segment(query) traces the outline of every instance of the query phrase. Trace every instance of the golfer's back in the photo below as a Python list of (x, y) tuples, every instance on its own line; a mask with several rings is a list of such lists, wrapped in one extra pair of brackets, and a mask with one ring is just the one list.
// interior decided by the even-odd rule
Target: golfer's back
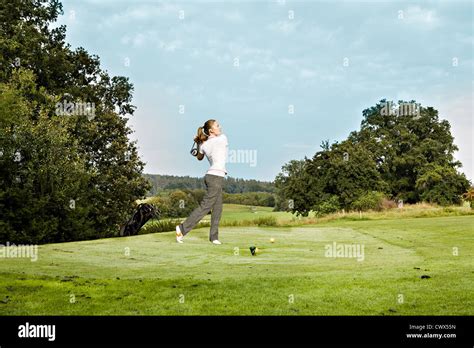
[(224, 176), (228, 173), (225, 167), (228, 151), (228, 140), (225, 134), (222, 134), (218, 136), (212, 136), (207, 139), (203, 144), (200, 149), (200, 154), (205, 154), (210, 164), (210, 167), (206, 173), (220, 176)]

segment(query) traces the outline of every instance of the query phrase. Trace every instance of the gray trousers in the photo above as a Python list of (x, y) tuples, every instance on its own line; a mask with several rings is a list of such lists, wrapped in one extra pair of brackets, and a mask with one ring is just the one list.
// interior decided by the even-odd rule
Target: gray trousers
[(212, 210), (211, 216), (210, 241), (217, 240), (218, 238), (218, 225), (222, 214), (223, 196), (222, 189), (224, 181), (224, 177), (210, 174), (206, 174), (204, 178), (207, 192), (199, 205), (180, 226), (182, 234), (185, 235), (206, 215)]

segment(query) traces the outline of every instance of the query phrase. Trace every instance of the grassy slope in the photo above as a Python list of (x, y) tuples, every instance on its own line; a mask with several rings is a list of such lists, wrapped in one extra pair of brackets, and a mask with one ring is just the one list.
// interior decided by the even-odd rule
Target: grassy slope
[[(135, 315), (419, 315), (474, 315), (474, 302), (472, 294), (474, 270), (473, 216), (448, 217), (361, 221), (335, 221), (315, 226), (289, 227), (220, 227), (222, 246), (214, 246), (208, 242), (208, 228), (193, 230), (182, 245), (175, 243), (173, 233), (163, 233), (81, 242), (45, 245), (39, 247), (39, 260), (33, 263), (28, 259), (0, 259), (0, 315)], [(324, 245), (334, 243), (359, 243), (365, 246), (365, 259), (360, 262), (353, 258), (325, 258)], [(261, 248), (261, 253), (253, 258), (248, 249), (251, 244)], [(459, 256), (453, 256), (453, 246), (458, 248)], [(430, 275), (431, 279), (419, 279), (422, 274)], [(269, 237), (275, 237), (275, 243), (269, 243)]]

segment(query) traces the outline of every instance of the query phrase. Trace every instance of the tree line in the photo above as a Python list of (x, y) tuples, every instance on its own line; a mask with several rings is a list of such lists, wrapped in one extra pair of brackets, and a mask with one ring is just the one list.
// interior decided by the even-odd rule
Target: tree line
[[(386, 198), (397, 202), (416, 203), (422, 201), (443, 205), (460, 204), (464, 198), (473, 196), (467, 192), (471, 184), (463, 173), (457, 170), (463, 165), (452, 156), (458, 149), (451, 134), (449, 121), (439, 118), (437, 110), (431, 107), (422, 107), (413, 100), (408, 102), (400, 100), (397, 104), (383, 99), (374, 106), (364, 110), (360, 130), (351, 132), (345, 141), (331, 143), (327, 141), (323, 142), (320, 150), (311, 158), (306, 157), (302, 160), (293, 160), (285, 164), (275, 180), (278, 209), (287, 210), (305, 216), (311, 211), (323, 214), (343, 209), (350, 210), (378, 209)], [(414, 112), (399, 112), (407, 105), (418, 105)]]
[[(205, 189), (204, 179), (201, 177), (179, 176), (151, 174), (144, 174), (143, 176), (153, 185), (147, 194), (149, 196), (153, 196), (164, 190), (183, 189), (193, 190), (194, 189)], [(272, 182), (268, 182), (251, 179), (245, 179), (229, 177), (226, 177), (224, 181), (223, 191), (230, 194), (252, 192), (274, 192), (274, 186)]]

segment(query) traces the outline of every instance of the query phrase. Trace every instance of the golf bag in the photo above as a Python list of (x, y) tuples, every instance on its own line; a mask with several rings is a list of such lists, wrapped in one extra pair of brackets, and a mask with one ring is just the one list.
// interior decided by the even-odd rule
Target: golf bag
[(126, 236), (137, 235), (142, 226), (150, 219), (155, 216), (156, 216), (158, 212), (156, 208), (152, 205), (147, 203), (141, 203), (137, 208), (134, 214), (130, 220), (121, 228), (120, 232), (120, 236)]

